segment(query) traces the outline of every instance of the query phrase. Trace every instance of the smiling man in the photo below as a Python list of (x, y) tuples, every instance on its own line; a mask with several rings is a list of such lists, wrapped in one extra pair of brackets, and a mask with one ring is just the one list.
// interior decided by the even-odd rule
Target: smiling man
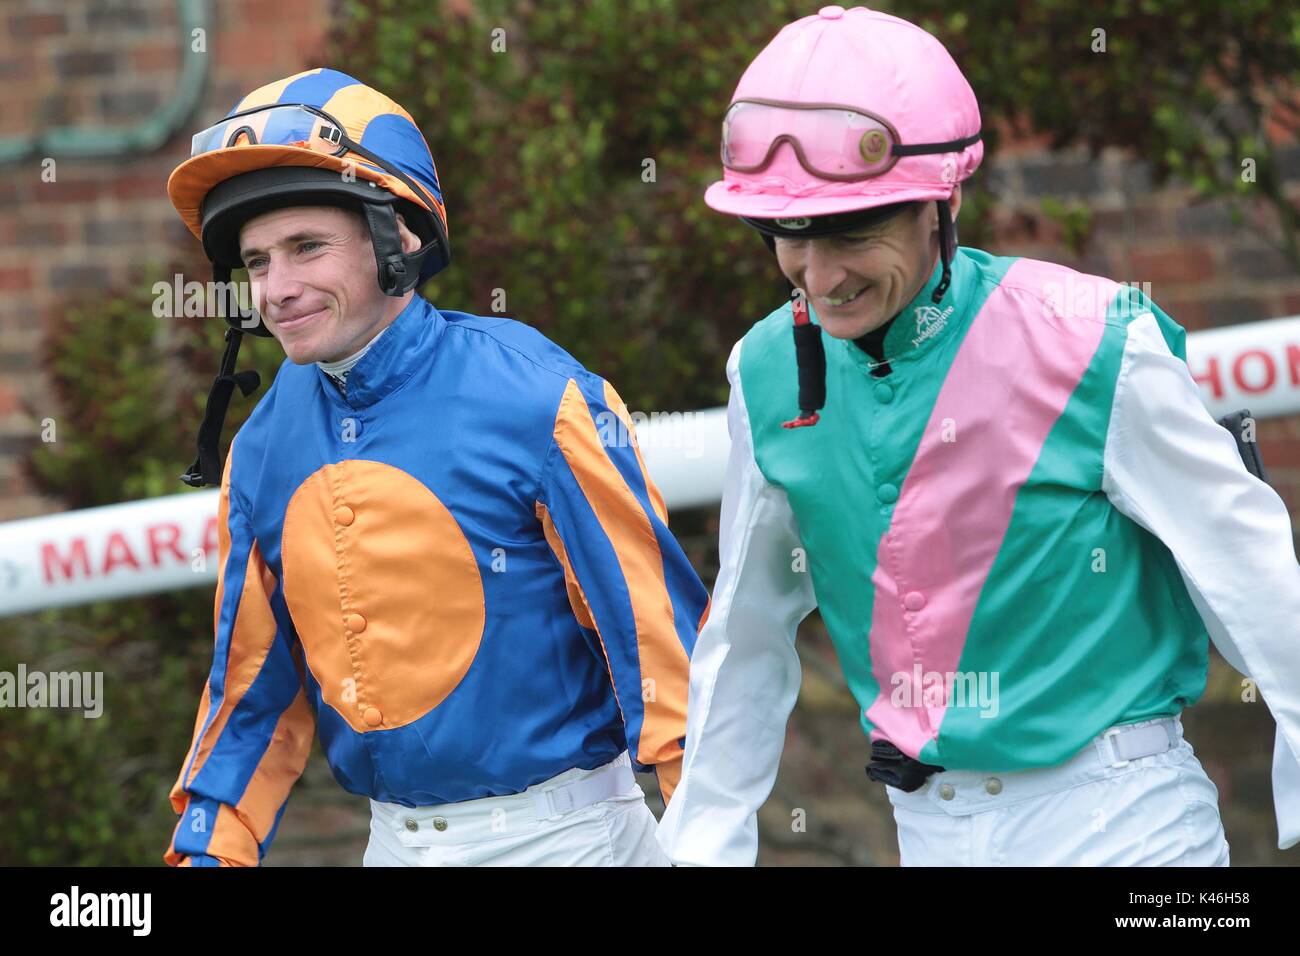
[(941, 43), (913, 24), (876, 11), (829, 6), (784, 28), (743, 74), (723, 124), (723, 177), (704, 196), (711, 208), (741, 218), (764, 236), (796, 294), (739, 341), (729, 360), (731, 453), (722, 506), (720, 562), (712, 612), (693, 653), (684, 776), (658, 834), (677, 864), (754, 864), (757, 850), (756, 812), (772, 789), (801, 676), (794, 629), (817, 606), (872, 744), (867, 776), (883, 784), (893, 805), (903, 865), (1226, 865), (1229, 857), (1214, 787), (1183, 737), (1179, 714), (1204, 692), (1211, 638), (1233, 666), (1254, 678), (1277, 721), (1273, 784), (1281, 848), (1300, 842), (1300, 579), (1287, 509), (1276, 493), (1245, 468), (1231, 435), (1207, 414), (1184, 360), (1184, 331), (1145, 296), (1054, 264), (958, 247), (955, 232), (962, 185), (983, 159), (976, 96)]
[[(439, 310), (414, 290), (449, 263), (446, 215), (430, 150), (410, 116), (388, 97), (335, 70), (312, 70), (260, 88), (193, 141), (192, 155), (170, 177), (169, 196), (212, 261), (218, 282), (247, 267), (259, 314), (232, 317), (221, 371), (212, 389), (189, 484), (221, 483), (214, 664), (204, 687), (191, 746), (170, 795), (179, 819), (165, 858), (172, 865), (257, 865), (265, 856), (317, 730), (325, 758), (342, 787), (370, 800), (371, 832), (366, 865), (666, 865), (634, 769), (655, 770), (664, 799), (670, 801), (682, 758), (689, 656), (708, 596), (667, 526), (667, 513), (631, 435), (629, 414), (613, 387), (538, 333), (515, 321)], [(232, 373), (243, 333), (275, 337), (287, 358), (221, 463), (217, 442), (232, 388), (252, 391), (248, 373)]]
[[(870, 333), (877, 334), (862, 344), (871, 345), (882, 339), (889, 325), (920, 290), (940, 255), (937, 205), (918, 201), (876, 207), (865, 215), (836, 221), (835, 217), (824, 217), (814, 239), (804, 229), (792, 228), (789, 234), (774, 233), (774, 248), (781, 271), (792, 285), (803, 290), (815, 309), (819, 324), (825, 333), (839, 339), (857, 340)], [(961, 186), (956, 183), (948, 203), (955, 221), (961, 205)], [(830, 227), (844, 231), (824, 233)]]
[[(308, 206), (273, 211), (251, 218), (240, 231), (240, 255), (254, 289), (257, 307), (290, 362), (300, 365), (315, 361), (344, 387), (348, 371), (404, 308), (408, 300), (385, 295), (366, 270), (358, 267), (358, 260), (374, 254), (364, 216), (354, 210), (325, 206)], [(404, 254), (418, 251), (422, 244), (400, 213), (396, 216)]]

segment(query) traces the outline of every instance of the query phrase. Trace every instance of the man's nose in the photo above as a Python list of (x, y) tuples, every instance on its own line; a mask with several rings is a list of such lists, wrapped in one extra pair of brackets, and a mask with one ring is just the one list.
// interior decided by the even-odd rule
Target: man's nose
[(272, 305), (278, 307), (301, 293), (302, 285), (295, 277), (293, 267), (272, 255), (266, 270), (261, 279), (266, 300)]
[(803, 277), (805, 293), (813, 297), (822, 297), (832, 294), (842, 283), (847, 273), (842, 264), (839, 256), (829, 243), (819, 240), (811, 240), (807, 245), (804, 262)]

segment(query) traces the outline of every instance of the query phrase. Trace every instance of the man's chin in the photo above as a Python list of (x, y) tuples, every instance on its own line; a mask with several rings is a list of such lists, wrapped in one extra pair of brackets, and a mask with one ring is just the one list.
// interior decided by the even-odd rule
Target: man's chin
[(824, 332), (836, 338), (853, 340), (860, 337), (885, 323), (872, 313), (863, 316), (819, 317), (819, 321)]
[(320, 349), (310, 343), (285, 343), (282, 339), (281, 344), (287, 358), (296, 365), (306, 365), (321, 360)]

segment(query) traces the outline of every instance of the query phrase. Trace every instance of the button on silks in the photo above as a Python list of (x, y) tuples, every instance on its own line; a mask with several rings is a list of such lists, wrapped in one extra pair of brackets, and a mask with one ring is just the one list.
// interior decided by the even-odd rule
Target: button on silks
[(346, 505), (341, 505), (335, 510), (334, 515), (336, 522), (342, 526), (347, 526), (351, 525), (355, 517), (355, 513), (353, 509)]
[(355, 612), (348, 615), (346, 619), (346, 624), (349, 630), (353, 633), (360, 633), (364, 631), (367, 625), (366, 618), (360, 614)]
[(891, 483), (886, 483), (879, 486), (877, 490), (878, 499), (883, 503), (890, 504), (894, 502), (898, 499), (899, 493), (897, 486)]
[(415, 819), (407, 817), (404, 824), (407, 831), (414, 832), (418, 831), (419, 826)]
[(364, 711), (363, 718), (366, 724), (372, 727), (376, 727), (380, 725), (383, 719), (381, 711), (377, 708), (373, 707), (369, 707)]
[(439, 831), (445, 831), (448, 827), (448, 821), (442, 817), (435, 817), (432, 821), (434, 828)]
[(955, 794), (955, 788), (950, 784), (945, 783), (940, 786), (939, 791), (940, 797), (944, 800), (950, 800), (954, 798)]
[(882, 383), (877, 383), (874, 388), (874, 394), (877, 400), (883, 404), (889, 404), (894, 396), (894, 390), (892, 386)]
[(1003, 789), (1002, 783), (997, 777), (991, 777), (986, 780), (985, 785), (986, 792), (992, 795), (998, 795)]
[(926, 597), (920, 592), (914, 591), (906, 594), (903, 599), (905, 608), (910, 611), (919, 611), (926, 605)]

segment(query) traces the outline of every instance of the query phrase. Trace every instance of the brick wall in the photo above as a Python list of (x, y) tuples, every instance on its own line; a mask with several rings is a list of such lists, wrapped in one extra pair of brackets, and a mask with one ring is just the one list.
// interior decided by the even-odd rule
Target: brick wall
[[(1001, 150), (988, 171), (983, 187), (999, 195), (988, 252), (1046, 259), (1144, 288), (1145, 282), (1158, 305), (1189, 332), (1240, 323), (1300, 314), (1300, 273), (1260, 237), (1275, 233), (1267, 210), (1251, 210), (1244, 225), (1235, 224), (1227, 202), (1195, 202), (1189, 189), (1175, 184), (1155, 189), (1149, 168), (1111, 149), (1093, 161), (1085, 154), (1049, 154), (1026, 142)], [(1290, 509), (1294, 528), (1300, 531), (1300, 417), (1260, 421), (1258, 436), (1270, 481)], [(1059, 226), (1042, 215), (1040, 202), (1049, 195), (1065, 203), (1080, 202), (1091, 208), (1093, 228), (1081, 252), (1075, 253), (1063, 245)], [(1281, 170), (1293, 202), (1300, 201), (1300, 147), (1291, 147), (1281, 153)]]
[[(132, 269), (173, 258), (178, 250), (197, 250), (199, 246), (175, 214), (164, 192), (169, 173), (187, 154), (193, 130), (223, 114), (250, 88), (316, 65), (329, 19), (331, 0), (213, 0), (205, 37), (206, 53), (193, 53), (188, 35), (182, 39), (177, 0), (7, 0), (0, 8), (0, 140), (71, 125), (122, 130), (139, 123), (176, 91), (183, 57), (209, 57), (202, 101), (161, 148), (145, 154), (89, 159), (66, 158), (43, 147), (18, 161), (0, 165), (0, 521), (62, 510), (60, 503), (35, 497), (21, 475), (18, 460), (38, 435), (40, 407), (46, 386), (35, 361), (44, 325), (66, 296), (119, 287), (128, 281)], [(55, 158), (55, 182), (42, 182), (43, 158)]]

